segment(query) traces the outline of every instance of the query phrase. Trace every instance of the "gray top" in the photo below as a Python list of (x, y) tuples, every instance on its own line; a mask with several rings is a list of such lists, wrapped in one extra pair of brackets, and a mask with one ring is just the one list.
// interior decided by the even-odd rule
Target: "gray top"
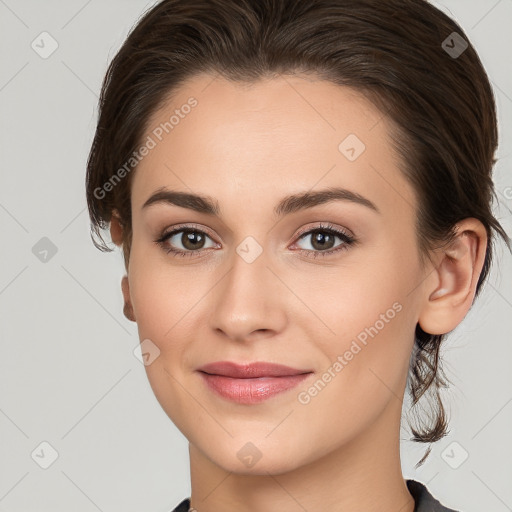
[[(415, 505), (414, 512), (458, 512), (444, 506), (432, 496), (425, 485), (420, 482), (413, 480), (406, 480), (406, 482), (408, 489), (415, 501)], [(172, 512), (189, 512), (190, 504), (190, 498), (185, 498)]]

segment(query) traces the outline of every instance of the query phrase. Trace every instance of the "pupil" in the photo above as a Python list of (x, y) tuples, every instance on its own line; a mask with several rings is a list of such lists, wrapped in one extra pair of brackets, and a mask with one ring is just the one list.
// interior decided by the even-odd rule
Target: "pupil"
[[(333, 236), (329, 234), (324, 234), (324, 232), (316, 232), (315, 236), (313, 236), (313, 245), (315, 248), (326, 249), (326, 245), (329, 245), (327, 248), (331, 248), (333, 239)], [(315, 244), (318, 244), (318, 247), (315, 246)], [(331, 245), (328, 243), (331, 242)]]
[(201, 242), (204, 242), (204, 238), (202, 241), (202, 236), (200, 233), (194, 232), (184, 232), (183, 236), (182, 237), (182, 242), (184, 246), (185, 247), (191, 249), (197, 249), (198, 245), (200, 246)]

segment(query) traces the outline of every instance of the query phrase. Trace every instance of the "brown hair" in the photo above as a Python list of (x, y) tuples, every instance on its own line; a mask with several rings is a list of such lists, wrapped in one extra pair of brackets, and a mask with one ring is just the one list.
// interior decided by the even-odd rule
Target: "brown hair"
[[(102, 87), (97, 128), (88, 159), (86, 185), (93, 243), (101, 250), (111, 250), (101, 237), (100, 229), (106, 229), (115, 209), (123, 227), (123, 250), (127, 268), (132, 235), (131, 225), (130, 185), (133, 172), (126, 172), (126, 178), (112, 181), (117, 170), (123, 167), (140, 144), (151, 116), (184, 81), (200, 73), (218, 74), (230, 80), (252, 82), (279, 74), (306, 73), (360, 91), (392, 121), (394, 147), (401, 158), (401, 170), (416, 191), (419, 207), (417, 213), (418, 247), (423, 264), (431, 250), (453, 240), (455, 223), (469, 217), (478, 218), (486, 228), (488, 241), (484, 265), (477, 284), (476, 296), (489, 272), (493, 253), (493, 230), (501, 236), (511, 251), (510, 239), (492, 212), (492, 200), (496, 198), (492, 177), (497, 138), (497, 127), (494, 97), (487, 75), (475, 50), (458, 24), (424, 0), (163, 0), (144, 14), (110, 64)], [(446, 384), (439, 358), (440, 345), (445, 336), (425, 333), (418, 324), (408, 380), (413, 406), (424, 395), (435, 408), (431, 424), (419, 429), (411, 427), (414, 441), (433, 443), (448, 433), (446, 415), (439, 392)]]

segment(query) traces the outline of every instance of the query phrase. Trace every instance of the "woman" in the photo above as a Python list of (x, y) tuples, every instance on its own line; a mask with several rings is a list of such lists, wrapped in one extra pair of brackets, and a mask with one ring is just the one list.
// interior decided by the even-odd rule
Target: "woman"
[(477, 54), (459, 25), (424, 0), (163, 0), (144, 15), (112, 61), (103, 84), (98, 124), (88, 163), (87, 198), (94, 235), (109, 226), (112, 240), (123, 249), (127, 273), (122, 282), (126, 316), (137, 323), (148, 380), (163, 409), (189, 441), (192, 494), (175, 511), (291, 510), (448, 511), (420, 482), (403, 479), (400, 463), (399, 436), (404, 392), (408, 389), (414, 406), (421, 397), (432, 403), (432, 421), (411, 427), (414, 441), (432, 443), (446, 435), (448, 422), (438, 391), (445, 383), (438, 354), (443, 339), (464, 319), (490, 270), (495, 232), (510, 246), (510, 239), (492, 213), (492, 169), (497, 141), (496, 115), (491, 86)]

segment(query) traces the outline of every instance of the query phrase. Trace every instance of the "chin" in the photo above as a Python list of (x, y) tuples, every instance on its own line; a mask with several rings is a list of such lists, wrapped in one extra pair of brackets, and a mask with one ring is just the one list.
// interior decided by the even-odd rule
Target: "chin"
[[(288, 445), (276, 436), (272, 442), (268, 439), (259, 440), (254, 438), (251, 442), (248, 436), (241, 435), (224, 443), (217, 440), (211, 440), (207, 446), (200, 447), (207, 458), (227, 472), (242, 475), (265, 475), (269, 474), (278, 475), (292, 471), (307, 463), (307, 455), (299, 444)], [(212, 445), (216, 447), (212, 452)]]

